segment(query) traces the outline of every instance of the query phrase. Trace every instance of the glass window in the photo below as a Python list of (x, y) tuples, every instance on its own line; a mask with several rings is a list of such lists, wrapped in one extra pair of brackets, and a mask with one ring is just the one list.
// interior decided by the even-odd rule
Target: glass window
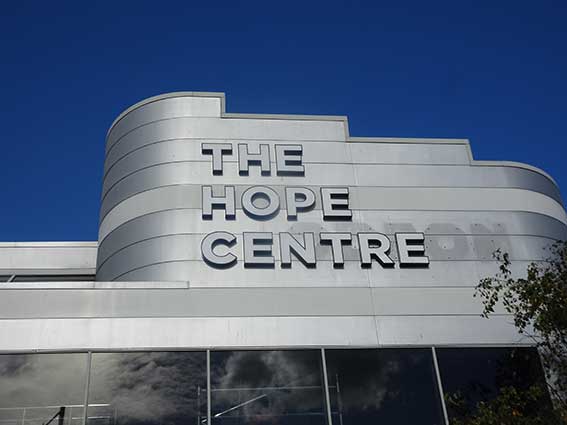
[(431, 349), (350, 349), (348, 350), (325, 350), (333, 425), (400, 424), (442, 425), (444, 422)]
[[(544, 384), (544, 377), (537, 350), (530, 348), (444, 348), (436, 350), (438, 361), (449, 417), (462, 419), (473, 414), (479, 402), (494, 400), (503, 388), (511, 387), (520, 390), (526, 390), (535, 384)], [(546, 395), (532, 406), (526, 405), (528, 415), (551, 405), (549, 399)]]
[(131, 352), (129, 353), (95, 353), (92, 357), (91, 376), (88, 407), (88, 425), (115, 425), (119, 424), (154, 425), (181, 425), (206, 423), (206, 352)]
[(321, 354), (319, 350), (305, 350), (297, 351), (228, 351), (211, 353), (211, 393), (212, 403), (211, 412), (213, 424), (231, 424), (320, 425), (326, 424), (326, 416), (324, 390), (322, 383)]
[(0, 422), (4, 425), (82, 425), (84, 413), (83, 407), (86, 379), (87, 361), (87, 354), (23, 354), (11, 355), (0, 355)]
[(71, 282), (94, 281), (95, 279), (95, 275), (86, 274), (84, 275), (16, 275), (13, 280), (13, 282)]

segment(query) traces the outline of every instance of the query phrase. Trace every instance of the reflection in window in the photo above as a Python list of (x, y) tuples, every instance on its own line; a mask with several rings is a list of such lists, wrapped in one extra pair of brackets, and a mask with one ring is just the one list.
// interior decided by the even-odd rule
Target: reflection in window
[(87, 364), (87, 354), (19, 354), (17, 355), (0, 355), (0, 424), (9, 425), (82, 425), (84, 413), (83, 407)]
[[(535, 384), (544, 384), (544, 378), (538, 354), (534, 348), (444, 348), (436, 350), (441, 377), (443, 384), (449, 417), (462, 419), (474, 414), (479, 402), (494, 400), (504, 388), (514, 388), (523, 392)], [(544, 410), (551, 405), (546, 393), (540, 400), (525, 405), (528, 414)]]
[(333, 425), (400, 424), (442, 425), (444, 421), (435, 373), (431, 349), (383, 349), (379, 350), (361, 349), (351, 349), (347, 350), (325, 350)]
[(289, 425), (295, 424), (310, 425), (322, 425), (326, 423), (326, 414), (322, 381), (320, 350), (290, 351), (231, 351), (211, 353), (211, 390), (212, 404), (211, 411), (213, 424), (266, 424)]
[(89, 394), (88, 425), (142, 424), (171, 425), (206, 424), (206, 352), (131, 352), (129, 353), (95, 353), (92, 357), (91, 377)]

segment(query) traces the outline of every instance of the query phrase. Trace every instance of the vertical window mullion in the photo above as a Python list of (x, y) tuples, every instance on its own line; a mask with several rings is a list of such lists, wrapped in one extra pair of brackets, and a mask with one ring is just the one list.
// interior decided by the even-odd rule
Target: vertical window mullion
[(325, 390), (325, 402), (327, 417), (328, 425), (332, 425), (332, 418), (331, 409), (330, 396), (328, 379), (326, 363), (325, 350), (323, 347), (321, 350), (321, 356), (323, 375), (323, 383)]
[(83, 425), (87, 425), (88, 415), (88, 407), (89, 393), (90, 381), (91, 371), (92, 357), (92, 353), (90, 350), (87, 354), (87, 358), (86, 377), (85, 381), (84, 402), (84, 406)]
[(438, 385), (438, 389), (440, 394), (442, 409), (446, 425), (449, 425), (449, 421), (448, 416), (445, 400), (444, 392), (437, 358), (436, 351), (435, 347), (432, 347), (432, 353), (434, 365), (435, 372)]
[(212, 410), (211, 401), (211, 379), (210, 350), (206, 350), (206, 360), (207, 394), (207, 425), (211, 425), (211, 408)]

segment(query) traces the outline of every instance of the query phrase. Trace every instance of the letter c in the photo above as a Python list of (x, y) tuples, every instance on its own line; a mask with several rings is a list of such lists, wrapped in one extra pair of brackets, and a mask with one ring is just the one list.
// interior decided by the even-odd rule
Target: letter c
[(236, 242), (236, 236), (228, 232), (218, 231), (206, 235), (201, 244), (201, 251), (203, 259), (210, 265), (217, 268), (228, 268), (235, 264), (238, 258), (233, 254), (229, 252), (223, 255), (217, 255), (214, 251), (218, 245), (224, 245), (231, 248)]

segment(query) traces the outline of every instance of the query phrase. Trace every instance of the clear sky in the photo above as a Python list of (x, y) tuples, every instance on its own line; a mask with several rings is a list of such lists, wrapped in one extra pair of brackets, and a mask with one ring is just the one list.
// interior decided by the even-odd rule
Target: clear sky
[(501, 1), (370, 1), (366, 2), (302, 1), (223, 2), (219, 1), (140, 1), (4, 2), (0, 16), (2, 145), (0, 239), (4, 241), (96, 240), (105, 134), (113, 119), (125, 108), (146, 97), (170, 91), (221, 91), (227, 94), (227, 112), (321, 114), (348, 115), (352, 136), (469, 138), (475, 159), (523, 161), (548, 171), (567, 194), (566, 143), (567, 127), (567, 1), (527, 0)]

